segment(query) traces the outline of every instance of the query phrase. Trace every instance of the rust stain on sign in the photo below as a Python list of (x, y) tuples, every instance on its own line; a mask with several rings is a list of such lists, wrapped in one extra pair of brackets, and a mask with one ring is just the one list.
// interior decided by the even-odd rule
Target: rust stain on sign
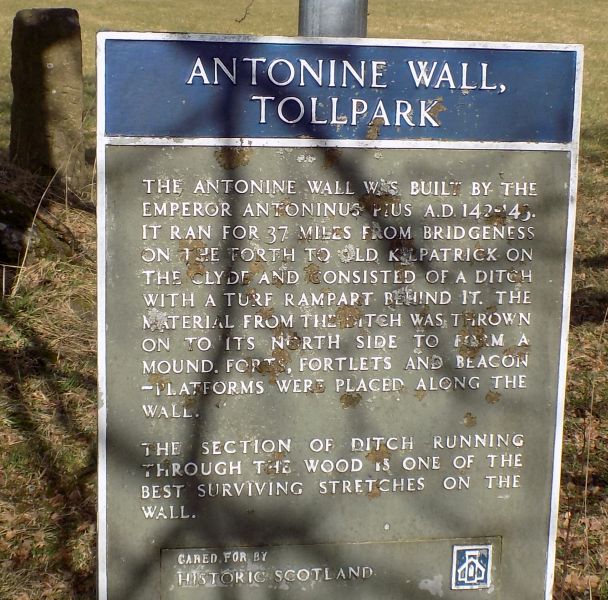
[(474, 247), (478, 254), (480, 258), (485, 258), (487, 255), (487, 249), (482, 246), (480, 242), (477, 242)]
[(284, 373), (286, 370), (286, 365), (292, 361), (289, 352), (284, 349), (275, 349), (272, 353), (272, 358), (263, 360), (257, 365), (256, 370), (263, 375), (269, 375), (269, 384), (276, 384), (276, 376), (280, 373)]
[[(391, 240), (388, 244), (389, 249), (399, 258), (399, 261), (408, 262), (414, 255), (416, 248), (415, 240), (412, 238), (410, 239), (399, 239)], [(407, 276), (408, 270), (407, 266), (402, 266), (400, 262), (394, 262), (395, 270), (403, 272), (401, 282), (405, 284)]]
[(197, 240), (181, 240), (179, 243), (179, 253), (180, 259), (187, 265), (187, 275), (191, 281), (205, 274), (207, 270), (203, 262), (210, 260), (210, 255), (204, 251), (208, 247), (203, 241)]
[(273, 336), (278, 337), (287, 337), (290, 335), (288, 330), (286, 326), (282, 323), (278, 323), (275, 328), (271, 328), (274, 332)]
[(357, 323), (363, 316), (363, 311), (357, 306), (351, 306), (345, 305), (338, 308), (334, 317), (332, 317), (331, 321), (336, 323), (340, 329), (351, 328), (355, 327)]
[(251, 357), (249, 357), (245, 359), (247, 366), (244, 372), (249, 373), (250, 375), (254, 373), (256, 370), (255, 364), (255, 360)]
[(390, 206), (399, 203), (400, 199), (399, 195), (386, 192), (387, 193), (373, 194), (369, 193), (362, 195), (359, 199), (359, 203), (363, 209), (373, 216), (385, 210)]
[(432, 106), (428, 111), (428, 113), (437, 123), (441, 124), (439, 117), (441, 112), (447, 111), (447, 109), (443, 103), (443, 97), (439, 97), (434, 100), (434, 104)]
[(183, 402), (182, 401), (183, 406), (187, 408), (191, 408), (195, 406), (197, 404), (197, 400), (196, 396), (185, 396)]
[(523, 281), (523, 274), (521, 270), (512, 269), (510, 272), (514, 283), (522, 283)]
[(313, 263), (309, 263), (304, 269), (307, 283), (320, 284), (320, 267)]
[(265, 270), (264, 265), (259, 256), (251, 263), (250, 268), (250, 272), (253, 274), (259, 274), (264, 272)]
[(380, 487), (379, 486), (379, 482), (375, 481), (372, 485), (370, 490), (367, 495), (368, 499), (371, 500), (380, 497), (381, 493)]
[(463, 422), (466, 427), (474, 427), (477, 423), (477, 419), (472, 413), (468, 412), (467, 412), (464, 417)]
[(206, 243), (201, 240), (179, 240), (179, 250), (180, 256), (184, 263), (189, 261), (187, 260), (193, 260), (206, 261), (211, 259), (208, 254), (202, 251), (207, 247)]
[(320, 380), (315, 380), (315, 381), (312, 387), (308, 392), (308, 393), (313, 394), (320, 394), (325, 393), (326, 389), (324, 382)]
[(266, 474), (270, 476), (275, 475), (282, 471), (284, 463), (285, 457), (285, 452), (274, 452), (271, 459), (268, 460), (265, 466), (264, 470)]
[(263, 360), (256, 366), (256, 370), (263, 375), (269, 375), (269, 384), (276, 384), (276, 377), (278, 373), (285, 372), (285, 368), (275, 361), (271, 360)]
[(512, 356), (521, 359), (525, 358), (528, 354), (530, 347), (528, 344), (523, 344), (520, 346), (511, 346), (507, 348), (503, 351), (503, 356)]
[(214, 154), (218, 164), (227, 170), (232, 170), (246, 165), (249, 163), (252, 153), (252, 149), (246, 148), (224, 147), (223, 148), (216, 150)]
[(386, 445), (381, 443), (378, 448), (371, 451), (365, 456), (370, 462), (375, 463), (381, 463), (386, 460), (390, 459), (391, 454)]
[(324, 154), (323, 169), (330, 169), (334, 167), (339, 160), (340, 156), (342, 155), (342, 151), (338, 148), (326, 148)]
[(258, 310), (257, 313), (259, 315), (264, 319), (268, 319), (272, 317), (274, 313), (274, 308), (272, 307), (263, 307)]
[(378, 140), (380, 132), (380, 128), (384, 122), (379, 116), (372, 120), (372, 121), (368, 127), (366, 134), (366, 140)]
[(342, 394), (340, 398), (340, 403), (344, 409), (351, 408), (356, 406), (360, 403), (362, 398), (361, 394), (357, 393), (345, 392), (347, 393)]
[(467, 358), (475, 358), (487, 344), (487, 336), (484, 327), (467, 325), (459, 331), (459, 339), (458, 354)]
[(188, 263), (187, 270), (187, 275), (193, 283), (196, 278), (205, 274), (207, 270), (205, 266), (201, 263), (197, 262)]
[(289, 350), (296, 350), (300, 349), (302, 343), (302, 339), (298, 334), (297, 332), (292, 332), (294, 333), (290, 334), (288, 339), (287, 346)]
[(275, 360), (277, 362), (284, 366), (291, 362), (291, 358), (290, 354), (287, 350), (278, 348), (272, 352), (272, 356)]
[(500, 401), (501, 397), (500, 393), (493, 390), (489, 390), (485, 397), (486, 402), (490, 404), (494, 404)]
[(486, 216), (486, 221), (493, 225), (504, 225), (507, 221), (507, 217), (505, 209), (501, 206), (496, 206), (490, 214)]
[(276, 209), (276, 213), (275, 213), (277, 217), (286, 216), (287, 212), (287, 207), (291, 205), (293, 203), (288, 199), (284, 199), (277, 205)]
[(163, 391), (168, 383), (170, 383), (169, 379), (158, 373), (154, 373), (148, 376), (148, 381), (151, 385), (155, 385), (161, 391)]

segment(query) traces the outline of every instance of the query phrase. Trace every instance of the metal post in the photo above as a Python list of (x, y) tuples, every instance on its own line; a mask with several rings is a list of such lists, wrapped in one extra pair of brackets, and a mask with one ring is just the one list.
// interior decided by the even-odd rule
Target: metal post
[(299, 9), (299, 35), (315, 37), (367, 37), (367, 16), (368, 0), (300, 0)]

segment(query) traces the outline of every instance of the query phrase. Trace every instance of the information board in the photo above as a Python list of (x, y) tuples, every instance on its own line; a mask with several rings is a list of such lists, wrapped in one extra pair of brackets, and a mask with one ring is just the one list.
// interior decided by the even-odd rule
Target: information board
[(559, 479), (576, 178), (582, 50), (579, 46), (377, 40), (326, 40), (102, 32), (98, 37), (99, 287), (99, 587), (101, 599), (358, 599), (495, 598), (529, 600), (551, 597)]

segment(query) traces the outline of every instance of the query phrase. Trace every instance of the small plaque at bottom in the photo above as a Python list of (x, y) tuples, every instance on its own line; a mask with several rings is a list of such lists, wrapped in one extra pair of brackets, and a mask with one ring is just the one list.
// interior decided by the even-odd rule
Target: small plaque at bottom
[(319, 597), (330, 597), (335, 600), (374, 600), (380, 597), (386, 600), (421, 600), (431, 598), (474, 598), (491, 591), (494, 598), (499, 598), (499, 575), (501, 538), (439, 540), (407, 542), (387, 542), (249, 547), (163, 549), (161, 553), (161, 600), (221, 600), (230, 590), (245, 593), (249, 600), (268, 599), (270, 590), (286, 599), (309, 599), (311, 591)]

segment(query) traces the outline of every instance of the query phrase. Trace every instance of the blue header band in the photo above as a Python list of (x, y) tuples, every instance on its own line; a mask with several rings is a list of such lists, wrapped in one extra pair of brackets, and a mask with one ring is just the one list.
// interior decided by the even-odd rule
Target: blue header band
[(237, 39), (188, 39), (178, 37), (163, 39), (105, 39), (105, 136), (201, 138), (286, 138), (308, 137), (333, 140), (433, 140), (450, 141), (568, 143), (572, 141), (577, 55), (575, 50), (502, 49), (479, 47), (438, 47), (386, 44), (367, 45), (343, 43), (282, 43)]

